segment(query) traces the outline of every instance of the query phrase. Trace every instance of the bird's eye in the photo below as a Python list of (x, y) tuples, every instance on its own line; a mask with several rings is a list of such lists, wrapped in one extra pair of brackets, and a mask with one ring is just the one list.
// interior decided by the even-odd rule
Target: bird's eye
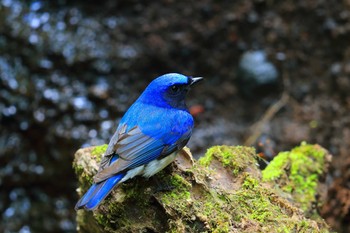
[(172, 85), (174, 86), (171, 86), (171, 92), (175, 94), (179, 92), (180, 91), (180, 87), (176, 85)]

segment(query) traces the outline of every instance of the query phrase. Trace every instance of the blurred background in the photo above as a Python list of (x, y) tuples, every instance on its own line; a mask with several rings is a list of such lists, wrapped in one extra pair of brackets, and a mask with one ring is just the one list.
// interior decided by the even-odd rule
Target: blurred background
[(0, 0), (0, 228), (0, 232), (75, 232), (75, 212), (73, 208), (78, 198), (76, 193), (77, 181), (72, 169), (73, 154), (78, 148), (107, 143), (124, 112), (152, 79), (164, 73), (173, 72), (205, 77), (205, 81), (192, 90), (187, 102), (195, 119), (196, 127), (189, 146), (198, 159), (210, 146), (219, 144), (238, 145), (255, 145), (264, 157), (269, 160), (280, 150), (289, 150), (304, 140), (311, 143), (318, 143), (328, 149), (334, 156), (330, 175), (327, 179), (329, 186), (327, 201), (319, 211), (336, 232), (350, 231), (350, 56), (350, 1), (322, 0), (288, 1), (259, 0), (221, 1), (207, 0), (194, 2), (166, 0), (160, 1), (119, 0), (37, 1)]

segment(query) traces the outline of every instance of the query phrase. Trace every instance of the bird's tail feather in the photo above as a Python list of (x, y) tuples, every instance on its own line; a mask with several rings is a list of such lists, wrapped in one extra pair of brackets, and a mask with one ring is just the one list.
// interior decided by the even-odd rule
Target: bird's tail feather
[(120, 180), (124, 177), (125, 174), (118, 174), (111, 177), (106, 180), (96, 184), (93, 184), (80, 200), (77, 203), (75, 207), (76, 210), (83, 208), (87, 209), (88, 210), (92, 210), (96, 208), (100, 203), (100, 202), (104, 200), (114, 187), (114, 186), (118, 184)]

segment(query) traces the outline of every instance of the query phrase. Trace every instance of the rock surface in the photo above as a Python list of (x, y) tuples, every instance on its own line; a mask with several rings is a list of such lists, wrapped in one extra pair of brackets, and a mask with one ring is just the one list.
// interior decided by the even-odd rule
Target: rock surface
[[(149, 180), (142, 178), (137, 178), (120, 185), (111, 194), (94, 213), (79, 209), (77, 217), (78, 232), (329, 232), (329, 227), (318, 215), (316, 210), (322, 205), (321, 195), (324, 185), (323, 181), (328, 169), (328, 165), (331, 157), (327, 151), (320, 146), (303, 143), (289, 152), (281, 152), (262, 173), (257, 164), (257, 156), (254, 149), (250, 147), (234, 146), (216, 146), (209, 149), (204, 157), (197, 161), (193, 161), (190, 151), (186, 148), (180, 153), (175, 162)], [(78, 190), (79, 195), (83, 194), (91, 184), (93, 175), (97, 170), (99, 160), (105, 148), (106, 145), (81, 149), (76, 152), (73, 166), (79, 179), (80, 186)]]

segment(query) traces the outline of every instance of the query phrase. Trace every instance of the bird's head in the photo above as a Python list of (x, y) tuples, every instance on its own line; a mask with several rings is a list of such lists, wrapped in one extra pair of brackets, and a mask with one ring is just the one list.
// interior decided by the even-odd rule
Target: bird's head
[(191, 77), (176, 73), (170, 73), (161, 76), (153, 80), (147, 87), (140, 97), (140, 99), (143, 103), (147, 103), (163, 107), (172, 107), (177, 108), (184, 109), (186, 108), (185, 101), (186, 94), (187, 94), (193, 84), (203, 79), (200, 77)]

